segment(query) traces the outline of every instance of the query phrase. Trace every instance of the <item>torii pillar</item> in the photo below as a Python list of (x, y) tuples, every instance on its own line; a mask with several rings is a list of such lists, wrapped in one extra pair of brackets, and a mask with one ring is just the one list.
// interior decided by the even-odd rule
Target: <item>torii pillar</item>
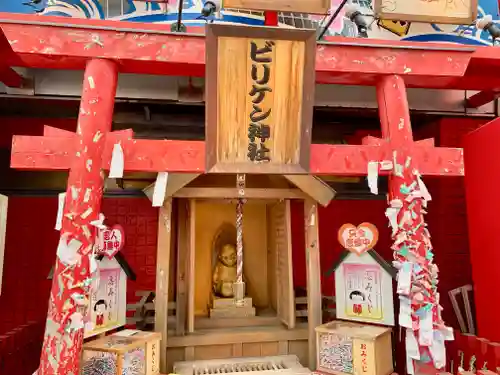
[[(415, 142), (413, 138), (405, 83), (402, 77), (395, 75), (382, 77), (377, 86), (377, 97), (383, 140), (367, 137), (363, 143), (388, 147), (392, 152), (392, 169), (389, 179), (389, 192), (388, 196), (389, 206), (387, 213), (389, 217), (392, 210), (396, 210), (396, 225), (393, 229), (393, 241), (394, 258), (400, 271), (398, 278), (408, 277), (407, 287), (397, 291), (400, 297), (400, 327), (406, 328), (407, 366), (406, 372), (412, 374), (421, 372), (422, 367), (441, 369), (445, 366), (444, 357), (444, 341), (453, 339), (452, 331), (446, 327), (442, 319), (437, 286), (437, 267), (433, 262), (432, 246), (424, 218), (426, 202), (431, 199), (419, 175), (464, 176), (463, 151), (459, 149), (434, 147), (433, 138)], [(405, 315), (409, 318), (401, 320), (401, 315)]]
[[(111, 129), (118, 74), (116, 63), (107, 60), (93, 59), (88, 62), (85, 70), (76, 137), (75, 148), (68, 179), (61, 234), (49, 303), (47, 319), (38, 375), (78, 375), (80, 370), (79, 360), (83, 342), (84, 330), (78, 323), (79, 318), (86, 315), (87, 306), (78, 306), (75, 297), (80, 296), (88, 298), (90, 285), (90, 259), (96, 230), (90, 223), (98, 218), (103, 193), (104, 183), (101, 167), (106, 135)], [(67, 244), (76, 244), (74, 247)]]

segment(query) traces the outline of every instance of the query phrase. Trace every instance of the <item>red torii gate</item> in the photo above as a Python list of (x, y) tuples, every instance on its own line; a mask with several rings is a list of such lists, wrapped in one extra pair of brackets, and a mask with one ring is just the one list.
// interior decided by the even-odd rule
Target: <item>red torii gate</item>
[[(85, 313), (85, 306), (79, 306), (73, 294), (88, 297), (89, 269), (89, 252), (92, 245), (94, 229), (91, 222), (98, 217), (103, 188), (102, 169), (109, 169), (114, 143), (120, 142), (124, 152), (125, 170), (133, 171), (203, 173), (205, 169), (205, 142), (179, 141), (133, 140), (130, 131), (110, 133), (117, 76), (117, 64), (111, 60), (90, 59), (85, 70), (84, 85), (76, 135), (47, 128), (43, 137), (15, 136), (13, 142), (11, 167), (19, 169), (70, 169), (61, 238), (49, 307), (48, 317), (39, 375), (77, 373), (79, 369), (79, 356), (83, 339), (83, 329), (77, 323), (79, 315)], [(377, 93), (384, 140), (367, 137), (363, 145), (311, 145), (310, 173), (321, 175), (366, 175), (368, 162), (391, 161), (395, 164), (406, 165), (399, 175), (390, 175), (390, 198), (402, 200), (402, 206), (399, 218), (408, 210), (413, 210), (415, 214), (413, 221), (418, 223), (419, 229), (412, 232), (409, 222), (401, 227), (408, 242), (415, 241), (426, 245), (424, 221), (421, 210), (422, 198), (416, 198), (416, 204), (406, 201), (401, 185), (409, 186), (420, 183), (412, 168), (417, 168), (422, 175), (464, 175), (461, 149), (434, 148), (432, 139), (413, 143), (405, 85), (402, 77), (394, 74), (380, 77), (384, 72), (383, 68), (379, 73), (367, 72), (370, 78), (367, 82), (378, 80)], [(79, 62), (90, 53), (96, 57), (106, 55), (104, 47), (91, 53), (86, 49)], [(428, 67), (426, 71), (427, 76), (440, 75), (441, 65), (432, 69)], [(427, 248), (423, 246), (415, 248), (418, 256), (427, 256)], [(138, 55), (135, 64), (149, 64)], [(411, 74), (404, 79), (416, 79)], [(425, 278), (431, 278), (428, 269)], [(428, 301), (435, 302), (435, 295)], [(442, 50), (445, 56), (450, 51)], [(380, 171), (382, 175), (391, 171)], [(463, 65), (459, 70), (463, 73)]]

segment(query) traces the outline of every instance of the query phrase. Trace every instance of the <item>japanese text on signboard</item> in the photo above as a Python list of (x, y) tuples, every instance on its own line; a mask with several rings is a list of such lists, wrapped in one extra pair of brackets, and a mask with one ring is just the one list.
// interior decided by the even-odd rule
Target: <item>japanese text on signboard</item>
[[(248, 129), (248, 137), (249, 141), (248, 150), (248, 158), (254, 162), (270, 162), (270, 150), (266, 145), (266, 140), (270, 138), (270, 125), (263, 122), (269, 119), (272, 109), (268, 108), (266, 111), (264, 101), (267, 93), (272, 92), (272, 88), (269, 85), (271, 74), (272, 53), (275, 43), (272, 41), (266, 41), (263, 47), (258, 47), (257, 42), (253, 41), (250, 44), (250, 56), (252, 63), (251, 74), (253, 85), (249, 93), (252, 103), (252, 110), (249, 116), (250, 121)], [(258, 145), (256, 141), (260, 141)]]
[(346, 296), (346, 312), (347, 316), (363, 318), (376, 321), (383, 319), (382, 295), (381, 274), (380, 269), (376, 266), (357, 264), (343, 264), (344, 276), (346, 284), (345, 290)]
[(367, 349), (366, 344), (362, 343), (360, 344), (361, 354), (361, 362), (362, 372), (364, 373), (368, 372), (367, 357)]

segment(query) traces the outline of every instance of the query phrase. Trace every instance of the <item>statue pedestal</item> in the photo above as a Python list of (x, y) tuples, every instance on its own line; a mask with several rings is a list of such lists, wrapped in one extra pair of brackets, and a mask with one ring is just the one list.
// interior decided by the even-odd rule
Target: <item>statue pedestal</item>
[(212, 301), (212, 307), (210, 310), (210, 318), (237, 318), (254, 317), (256, 314), (255, 308), (252, 305), (252, 297), (246, 297), (240, 302), (242, 302), (241, 306), (236, 306), (236, 298), (224, 298), (213, 296)]

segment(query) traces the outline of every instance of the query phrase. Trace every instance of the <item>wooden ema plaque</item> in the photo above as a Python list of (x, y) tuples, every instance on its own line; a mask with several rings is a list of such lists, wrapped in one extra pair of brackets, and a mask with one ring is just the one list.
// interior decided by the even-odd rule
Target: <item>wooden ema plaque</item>
[(224, 8), (229, 8), (266, 11), (278, 11), (296, 13), (327, 14), (330, 6), (331, 0), (253, 0), (224, 0)]
[(207, 26), (206, 69), (206, 133), (207, 171), (213, 173), (304, 174), (308, 174), (315, 81), (315, 31), (211, 24)]

